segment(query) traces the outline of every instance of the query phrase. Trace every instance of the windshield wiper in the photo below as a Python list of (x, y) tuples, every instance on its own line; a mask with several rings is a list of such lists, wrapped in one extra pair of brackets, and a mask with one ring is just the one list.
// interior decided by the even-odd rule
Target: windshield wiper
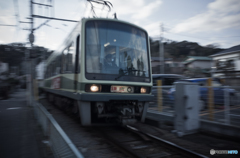
[[(128, 73), (127, 69), (125, 73), (122, 73), (115, 78), (115, 80), (117, 80), (121, 77), (125, 75), (127, 73)], [(121, 70), (120, 69), (120, 71), (121, 71)], [(123, 71), (123, 70), (122, 69), (122, 71)]]
[[(127, 70), (124, 70), (120, 69), (119, 71), (120, 73), (121, 74), (114, 79), (117, 80), (126, 74), (130, 72), (137, 71), (141, 72), (145, 72), (146, 71), (136, 70), (131, 69)], [(122, 72), (125, 71), (127, 72)]]

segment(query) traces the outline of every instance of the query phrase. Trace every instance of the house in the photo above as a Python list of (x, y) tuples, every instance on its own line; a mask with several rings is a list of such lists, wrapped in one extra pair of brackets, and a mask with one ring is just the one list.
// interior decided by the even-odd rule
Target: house
[[(167, 74), (182, 74), (183, 69), (183, 65), (182, 62), (178, 61), (173, 61), (172, 58), (165, 58), (164, 61), (164, 73)], [(159, 57), (151, 57), (152, 73), (155, 74), (159, 74), (160, 72), (160, 70), (161, 62)]]
[(231, 86), (240, 86), (240, 45), (237, 45), (230, 48), (212, 55), (209, 57), (211, 57), (213, 61), (214, 75), (212, 76), (225, 78), (225, 84)]
[(222, 76), (238, 74), (240, 71), (240, 45), (236, 45), (238, 46), (235, 46), (220, 52), (212, 55), (210, 56), (213, 60), (213, 64), (215, 69), (215, 76), (219, 76), (222, 75)]
[(183, 62), (182, 62), (184, 66), (184, 72), (182, 73), (188, 77), (208, 77), (210, 75), (210, 71), (212, 66), (212, 59), (208, 57), (202, 56), (188, 56), (186, 60)]

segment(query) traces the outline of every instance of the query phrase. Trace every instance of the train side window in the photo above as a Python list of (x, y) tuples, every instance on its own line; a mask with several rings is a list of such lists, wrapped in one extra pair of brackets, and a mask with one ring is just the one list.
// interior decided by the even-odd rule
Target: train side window
[(55, 73), (54, 74), (56, 75), (60, 74), (61, 62), (60, 58), (62, 57), (58, 56), (56, 57), (55, 66)]
[(48, 65), (48, 73), (47, 74), (48, 78), (51, 77), (50, 70), (50, 65)]
[(73, 62), (75, 57), (74, 56), (74, 47), (73, 43), (68, 47), (67, 60), (68, 58), (67, 63), (67, 72), (72, 73), (73, 71)]
[(49, 77), (52, 77), (52, 62), (49, 67)]
[(74, 57), (75, 59), (73, 52), (74, 54), (74, 46), (72, 42), (70, 46), (69, 46), (65, 49), (64, 50), (62, 53), (62, 71), (60, 72), (65, 73), (72, 73), (73, 71)]
[(49, 66), (47, 66), (46, 69), (45, 78), (48, 78), (49, 77), (48, 72), (49, 74)]
[(67, 49), (64, 49), (61, 56), (61, 73), (65, 73), (66, 69), (66, 59)]
[(52, 63), (51, 76), (54, 76), (55, 74), (56, 61), (54, 60)]

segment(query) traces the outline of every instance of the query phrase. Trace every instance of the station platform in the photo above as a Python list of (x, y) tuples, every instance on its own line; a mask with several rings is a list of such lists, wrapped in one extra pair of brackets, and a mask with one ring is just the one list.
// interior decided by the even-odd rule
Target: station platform
[(17, 158), (15, 157), (24, 158), (49, 158), (53, 157), (50, 150), (45, 143), (44, 140), (45, 139), (39, 126), (36, 119), (35, 120), (32, 107), (27, 106), (26, 98), (27, 96), (25, 89), (19, 89), (12, 93), (7, 100), (0, 100), (0, 153), (0, 157), (5, 158)]

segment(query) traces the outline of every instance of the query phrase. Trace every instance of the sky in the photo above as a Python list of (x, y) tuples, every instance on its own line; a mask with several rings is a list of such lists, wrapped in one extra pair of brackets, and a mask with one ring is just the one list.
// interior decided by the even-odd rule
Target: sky
[[(135, 24), (147, 30), (149, 36), (155, 40), (159, 39), (161, 35), (164, 39), (164, 42), (170, 40), (179, 42), (184, 40), (198, 43), (203, 46), (210, 44), (218, 45), (221, 48), (228, 48), (240, 44), (240, 0), (109, 0), (113, 6), (110, 13), (108, 12), (106, 7), (95, 5), (95, 11), (98, 17), (105, 17), (112, 18), (115, 11), (119, 20), (127, 21)], [(0, 26), (0, 44), (6, 44), (16, 42), (26, 43), (28, 40), (29, 30), (23, 30), (31, 28), (29, 23), (19, 23), (19, 21), (29, 22), (30, 12), (30, 0), (0, 0), (0, 25), (17, 25), (15, 26)], [(85, 0), (32, 0), (37, 3), (50, 4), (54, 7), (45, 7), (34, 4), (33, 13), (37, 15), (80, 21), (79, 20), (84, 17), (91, 17), (92, 13), (90, 7), (90, 3)], [(76, 24), (75, 22), (70, 22), (51, 20), (45, 25), (44, 25), (35, 31), (35, 40), (34, 45), (42, 46), (52, 50), (57, 49), (72, 30)], [(34, 18), (34, 28), (36, 28), (47, 20)]]

